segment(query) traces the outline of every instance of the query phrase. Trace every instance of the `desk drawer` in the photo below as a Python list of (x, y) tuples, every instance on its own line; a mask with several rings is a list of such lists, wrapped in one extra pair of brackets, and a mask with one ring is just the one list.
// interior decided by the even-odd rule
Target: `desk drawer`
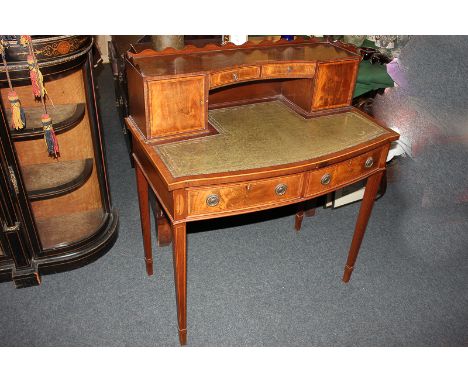
[(307, 182), (305, 196), (311, 196), (315, 194), (319, 194), (329, 189), (333, 189), (341, 185), (350, 184), (358, 180), (367, 174), (375, 170), (378, 166), (382, 153), (382, 149), (380, 148), (364, 154), (347, 160), (335, 165), (329, 166), (316, 170), (310, 172)]
[(304, 64), (291, 63), (287, 64), (267, 64), (262, 66), (262, 78), (283, 77), (313, 77), (315, 70), (315, 64)]
[(242, 81), (248, 80), (255, 79), (260, 77), (260, 68), (256, 66), (250, 66), (248, 67), (242, 67), (237, 69), (227, 70), (217, 72), (210, 75), (210, 86), (211, 88), (230, 84)]
[(245, 182), (232, 185), (188, 190), (188, 215), (192, 216), (226, 212), (247, 209), (258, 206), (276, 204), (281, 204), (284, 202), (300, 198), (304, 175), (302, 174), (294, 175), (250, 182)]

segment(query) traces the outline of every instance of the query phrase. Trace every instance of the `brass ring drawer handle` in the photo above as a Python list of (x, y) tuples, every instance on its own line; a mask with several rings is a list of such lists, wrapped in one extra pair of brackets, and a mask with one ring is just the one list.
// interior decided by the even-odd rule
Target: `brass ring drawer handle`
[(331, 179), (331, 175), (328, 173), (327, 173), (323, 175), (321, 179), (321, 184), (324, 185), (328, 185), (330, 183)]
[(372, 157), (368, 157), (365, 162), (365, 168), (371, 168), (373, 166), (374, 162)]
[(232, 76), (234, 81), (237, 81), (238, 79), (238, 74), (237, 73), (233, 73), (233, 75)]
[(294, 69), (290, 66), (287, 67), (287, 72), (289, 73)]
[(279, 184), (278, 184), (275, 189), (275, 193), (279, 196), (281, 196), (285, 194), (288, 188), (286, 184), (281, 184), (283, 183)]
[(206, 204), (210, 207), (214, 207), (218, 205), (220, 200), (219, 196), (215, 194), (210, 194), (206, 199)]

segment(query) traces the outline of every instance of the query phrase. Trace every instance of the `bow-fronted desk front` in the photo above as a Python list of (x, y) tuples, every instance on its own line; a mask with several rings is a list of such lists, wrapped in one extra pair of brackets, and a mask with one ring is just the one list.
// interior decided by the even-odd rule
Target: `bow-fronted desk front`
[[(237, 85), (227, 84), (225, 89), (219, 90), (218, 85), (225, 78), (208, 70), (204, 76), (210, 76), (216, 90), (197, 95), (180, 93), (177, 77), (169, 80), (163, 77), (156, 93), (152, 95), (151, 84), (145, 84), (137, 95), (136, 117), (131, 116), (125, 121), (134, 138), (133, 155), (135, 162), (144, 246), (148, 275), (153, 273), (148, 192), (150, 186), (157, 197), (159, 210), (157, 215), (158, 243), (173, 244), (179, 335), (180, 343), (185, 345), (187, 333), (186, 302), (186, 224), (191, 221), (248, 213), (293, 204), (303, 205), (305, 201), (324, 195), (350, 184), (367, 178), (366, 188), (345, 267), (343, 281), (349, 281), (385, 166), (390, 143), (398, 138), (398, 134), (384, 127), (356, 109), (339, 104), (335, 108), (327, 105), (315, 110), (313, 106), (318, 87), (314, 82), (320, 79), (320, 62), (315, 62), (312, 69), (294, 77), (294, 69), (300, 64), (296, 61), (291, 76), (277, 68), (273, 79)], [(238, 74), (251, 73), (261, 78), (266, 66), (270, 74), (274, 63), (258, 62), (258, 73), (249, 67), (247, 73), (240, 68), (228, 69)], [(313, 90), (310, 100), (312, 106), (308, 111), (291, 101), (308, 91), (310, 86)], [(181, 52), (154, 57), (155, 62), (186, 57)], [(226, 60), (240, 51), (245, 55), (241, 48), (228, 52), (219, 47), (218, 55)], [(162, 117), (167, 110), (181, 114), (167, 125)], [(204, 117), (207, 123), (185, 131), (180, 121), (192, 121), (195, 127)], [(198, 121), (193, 111), (200, 104), (206, 107), (206, 115)], [(169, 88), (173, 97), (165, 107), (161, 94), (168, 95)], [(210, 52), (192, 52), (191, 60)], [(145, 116), (138, 116), (138, 109), (145, 105)], [(354, 80), (348, 85), (345, 77), (341, 85), (354, 87)], [(191, 77), (184, 74), (180, 81), (191, 81)], [(296, 218), (296, 227), (300, 225), (301, 213)], [(132, 71), (136, 69), (138, 60), (134, 58)], [(262, 49), (279, 49), (277, 44)], [(290, 45), (297, 50), (304, 46), (297, 44)]]

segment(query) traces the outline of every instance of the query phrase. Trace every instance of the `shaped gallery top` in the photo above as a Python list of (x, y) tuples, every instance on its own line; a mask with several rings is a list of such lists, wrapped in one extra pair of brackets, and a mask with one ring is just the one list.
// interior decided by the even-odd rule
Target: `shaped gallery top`
[(183, 75), (188, 75), (198, 73), (214, 72), (233, 67), (279, 63), (310, 63), (338, 61), (360, 60), (360, 56), (354, 46), (341, 43), (315, 39), (305, 40), (300, 38), (293, 41), (280, 40), (276, 42), (265, 41), (258, 44), (250, 42), (238, 46), (231, 43), (221, 46), (211, 44), (201, 48), (187, 46), (181, 50), (177, 50), (170, 48), (160, 51), (146, 49), (138, 53), (128, 52), (128, 58), (131, 64), (135, 67), (142, 77), (153, 77)]

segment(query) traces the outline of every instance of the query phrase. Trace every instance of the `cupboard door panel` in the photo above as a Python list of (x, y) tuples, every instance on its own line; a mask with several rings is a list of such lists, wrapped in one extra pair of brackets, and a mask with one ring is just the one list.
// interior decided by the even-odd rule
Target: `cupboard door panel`
[(148, 82), (148, 94), (150, 129), (150, 135), (146, 138), (156, 138), (187, 133), (205, 129), (207, 118), (207, 110), (206, 83), (205, 76), (192, 76), (194, 77), (177, 78)]
[(346, 106), (350, 106), (354, 89), (359, 61), (352, 61), (350, 62), (339, 62), (335, 63), (319, 64), (314, 86), (314, 93), (312, 103), (312, 110), (315, 111), (322, 109), (327, 109)]

